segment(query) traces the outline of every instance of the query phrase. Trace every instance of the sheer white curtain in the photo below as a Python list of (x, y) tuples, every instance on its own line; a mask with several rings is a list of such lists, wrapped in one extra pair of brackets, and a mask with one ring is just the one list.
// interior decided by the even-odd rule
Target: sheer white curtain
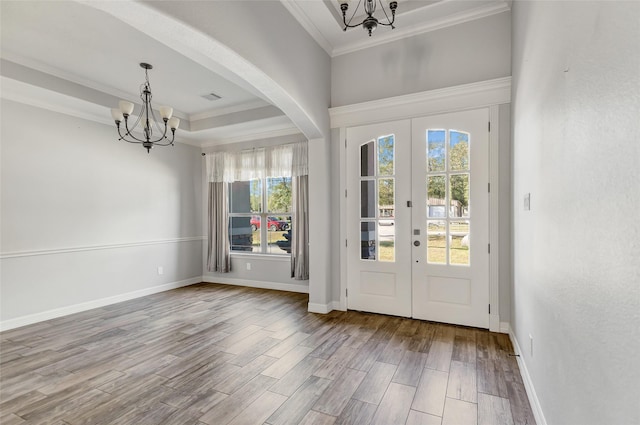
[(207, 172), (209, 187), (209, 230), (208, 271), (230, 272), (228, 216), (228, 184), (237, 181), (245, 181), (267, 177), (292, 177), (292, 234), (291, 265), (292, 277), (299, 280), (305, 280), (309, 278), (308, 264), (308, 142), (303, 142), (264, 148), (258, 148), (237, 152), (218, 152), (207, 155)]

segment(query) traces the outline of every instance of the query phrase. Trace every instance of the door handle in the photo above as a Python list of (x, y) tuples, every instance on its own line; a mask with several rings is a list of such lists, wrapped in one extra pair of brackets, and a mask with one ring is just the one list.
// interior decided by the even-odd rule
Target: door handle
[(419, 240), (415, 240), (413, 243), (415, 247), (416, 245), (416, 247), (420, 246), (420, 242)]

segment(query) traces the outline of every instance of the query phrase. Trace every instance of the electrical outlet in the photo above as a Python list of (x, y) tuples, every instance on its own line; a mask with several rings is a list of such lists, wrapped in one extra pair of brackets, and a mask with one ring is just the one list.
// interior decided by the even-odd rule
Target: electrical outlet
[(251, 263), (248, 263), (247, 261), (246, 266), (246, 270), (251, 270)]
[(159, 275), (163, 275), (164, 273), (163, 268), (162, 266), (158, 266), (157, 269), (158, 276)]
[(530, 354), (532, 358), (534, 354), (534, 349), (533, 345), (534, 341), (533, 342), (533, 337), (530, 333), (529, 335), (530, 345)]

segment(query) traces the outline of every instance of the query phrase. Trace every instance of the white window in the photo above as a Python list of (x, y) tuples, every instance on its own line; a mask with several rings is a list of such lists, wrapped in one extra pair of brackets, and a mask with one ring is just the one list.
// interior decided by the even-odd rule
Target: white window
[(229, 233), (231, 252), (235, 252), (286, 255), (290, 255), (291, 241), (291, 212), (292, 204), (291, 177), (265, 177), (229, 183)]

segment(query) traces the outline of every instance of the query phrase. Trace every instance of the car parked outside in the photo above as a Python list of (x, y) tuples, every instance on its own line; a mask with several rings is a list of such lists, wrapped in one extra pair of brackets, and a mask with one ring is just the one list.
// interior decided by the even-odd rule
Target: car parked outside
[[(289, 224), (287, 221), (281, 220), (275, 217), (269, 216), (267, 219), (267, 226), (268, 230), (273, 231), (285, 231), (289, 228)], [(260, 229), (260, 225), (261, 221), (260, 216), (252, 216), (250, 223), (253, 231)]]

